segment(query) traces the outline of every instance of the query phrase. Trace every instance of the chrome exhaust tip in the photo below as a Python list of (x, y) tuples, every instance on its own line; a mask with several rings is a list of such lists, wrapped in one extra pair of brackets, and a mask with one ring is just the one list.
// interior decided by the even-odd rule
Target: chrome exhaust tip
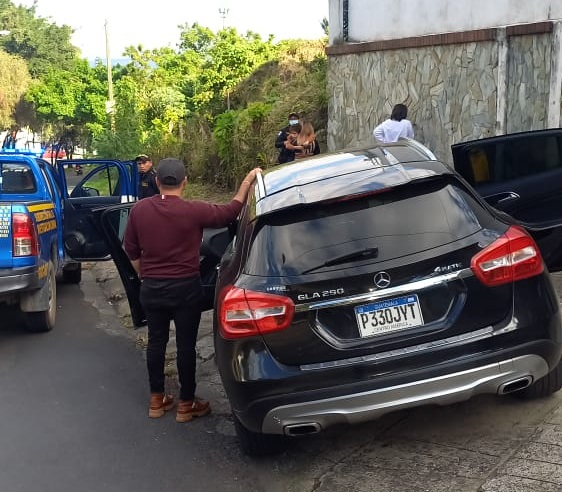
[(514, 392), (525, 388), (531, 385), (533, 381), (533, 377), (529, 375), (510, 381), (506, 382), (499, 386), (498, 390), (498, 394), (503, 395), (501, 394), (506, 394)]
[(288, 425), (284, 426), (284, 435), (293, 437), (308, 435), (318, 433), (322, 430), (321, 424), (314, 422), (308, 423), (303, 423)]

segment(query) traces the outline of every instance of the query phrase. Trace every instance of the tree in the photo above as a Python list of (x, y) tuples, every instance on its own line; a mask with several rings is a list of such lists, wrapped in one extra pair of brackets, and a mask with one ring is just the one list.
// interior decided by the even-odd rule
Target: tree
[(190, 54), (194, 76), (190, 77), (184, 84), (184, 91), (188, 104), (196, 111), (205, 111), (210, 117), (227, 109), (225, 102), (236, 85), (251, 74), (256, 68), (277, 56), (277, 49), (272, 36), (266, 41), (262, 41), (261, 37), (255, 33), (249, 32), (242, 36), (233, 28), (227, 28), (215, 33), (194, 23), (191, 27), (185, 25), (181, 34), (180, 52), (185, 57)]
[[(32, 7), (16, 6), (10, 0), (0, 0), (0, 29), (8, 33), (0, 38), (0, 45), (6, 52), (25, 60), (29, 74), (34, 79), (29, 93), (12, 108), (11, 118), (21, 125), (26, 125), (36, 130), (47, 125), (51, 126), (69, 122), (74, 119), (81, 94), (74, 91), (78, 90), (83, 91), (84, 85), (76, 84), (74, 71), (79, 67), (78, 50), (70, 42), (72, 30), (69, 26), (60, 26), (36, 15), (36, 2)], [(83, 116), (90, 110), (82, 111)]]
[(8, 35), (0, 36), (0, 47), (9, 53), (19, 56), (27, 61), (29, 72), (33, 78), (37, 78), (48, 71), (51, 67), (56, 67), (62, 70), (72, 70), (74, 63), (78, 57), (79, 50), (71, 44), (72, 27), (65, 25), (59, 26), (41, 17), (37, 17), (35, 3), (32, 7), (16, 6), (9, 0), (0, 0), (0, 30), (9, 31)]
[(324, 17), (321, 23), (321, 27), (325, 35), (328, 36), (329, 34), (329, 23), (328, 19)]
[(0, 124), (2, 129), (11, 126), (15, 123), (13, 116), (14, 110), (29, 86), (31, 79), (25, 61), (19, 57), (6, 53), (0, 49)]
[(50, 136), (55, 140), (65, 140), (69, 149), (78, 144), (84, 146), (88, 145), (89, 137), (88, 132), (94, 133), (104, 127), (107, 119), (105, 111), (106, 89), (106, 84), (95, 69), (90, 68), (86, 60), (79, 60), (74, 63), (72, 71), (62, 70), (56, 67), (51, 67), (40, 78), (33, 81), (25, 96), (26, 100), (34, 106), (38, 121), (43, 125), (48, 125)]

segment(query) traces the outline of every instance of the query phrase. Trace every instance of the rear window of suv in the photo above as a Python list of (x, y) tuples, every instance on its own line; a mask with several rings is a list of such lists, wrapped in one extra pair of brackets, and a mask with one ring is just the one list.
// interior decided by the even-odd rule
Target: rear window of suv
[(22, 163), (7, 163), (5, 162), (0, 164), (0, 193), (5, 194), (22, 194), (33, 193), (37, 191), (37, 185), (31, 168), (28, 164)]
[(351, 266), (352, 262), (338, 260), (336, 264), (321, 266), (351, 253), (364, 251), (369, 262), (380, 262), (434, 248), (462, 239), (491, 226), (494, 219), (471, 194), (455, 181), (441, 179), (429, 182), (410, 184), (384, 193), (304, 207), (269, 216), (264, 216), (256, 227), (245, 270), (248, 274), (263, 276), (293, 276), (323, 269), (339, 269)]

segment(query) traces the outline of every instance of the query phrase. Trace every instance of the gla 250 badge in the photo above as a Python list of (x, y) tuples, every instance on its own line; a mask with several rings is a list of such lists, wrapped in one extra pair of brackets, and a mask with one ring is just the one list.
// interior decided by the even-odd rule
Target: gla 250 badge
[(333, 289), (315, 292), (300, 294), (296, 297), (300, 301), (314, 300), (317, 299), (330, 297), (344, 294), (345, 290), (344, 288), (336, 288), (338, 289)]

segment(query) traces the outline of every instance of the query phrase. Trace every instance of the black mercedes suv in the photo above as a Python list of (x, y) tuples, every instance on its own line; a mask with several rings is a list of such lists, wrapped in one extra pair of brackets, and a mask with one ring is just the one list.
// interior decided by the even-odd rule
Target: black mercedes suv
[[(485, 165), (490, 176), (494, 163), (464, 160), (462, 166), (472, 173), (472, 184), (416, 141), (406, 140), (356, 151), (339, 151), (268, 170), (259, 176), (236, 224), (228, 230), (208, 231), (202, 250), (202, 276), (210, 308), (214, 307), (214, 333), (217, 366), (230, 403), (241, 448), (252, 456), (279, 450), (287, 438), (317, 433), (335, 424), (363, 422), (394, 410), (426, 404), (449, 404), (483, 393), (514, 393), (527, 397), (548, 396), (562, 386), (562, 330), (558, 301), (543, 257), (555, 258), (560, 222), (534, 226), (488, 204), (473, 188)], [(127, 288), (134, 318), (142, 323), (134, 287), (134, 277), (117, 245), (113, 251)], [(554, 173), (562, 173), (561, 158)], [(562, 156), (562, 139), (557, 140)]]

